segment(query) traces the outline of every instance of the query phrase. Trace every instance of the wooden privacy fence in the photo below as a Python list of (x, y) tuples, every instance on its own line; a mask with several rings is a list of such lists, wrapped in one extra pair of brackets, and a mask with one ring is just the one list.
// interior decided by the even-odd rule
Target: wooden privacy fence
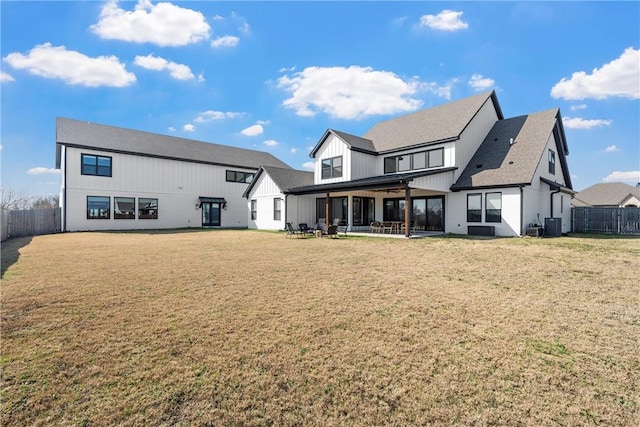
[(629, 234), (640, 235), (640, 208), (635, 207), (617, 208), (585, 207), (572, 208), (572, 231), (579, 233), (598, 233), (621, 234)]
[(61, 212), (60, 208), (47, 208), (45, 209), (21, 210), (6, 210), (0, 211), (1, 227), (1, 240), (3, 241), (9, 238), (47, 234), (55, 233), (61, 231)]

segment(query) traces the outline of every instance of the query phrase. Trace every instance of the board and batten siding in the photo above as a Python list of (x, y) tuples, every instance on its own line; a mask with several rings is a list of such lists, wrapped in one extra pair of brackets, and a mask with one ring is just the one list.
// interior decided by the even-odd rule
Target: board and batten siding
[[(520, 236), (520, 190), (517, 186), (511, 188), (489, 189), (454, 192), (448, 194), (447, 209), (447, 216), (445, 224), (445, 232), (456, 234), (467, 234), (467, 227), (476, 225), (485, 226), (494, 226), (496, 236)], [(501, 223), (491, 223), (485, 221), (485, 211), (486, 193), (494, 193), (497, 192), (501, 193), (502, 210)], [(467, 194), (482, 194), (482, 222), (467, 222)]]
[(351, 151), (351, 178), (352, 180), (370, 177), (379, 175), (383, 173), (382, 163), (379, 156), (372, 155), (353, 151)]
[[(337, 182), (347, 181), (351, 180), (351, 151), (345, 142), (334, 134), (330, 134), (315, 155), (314, 184), (323, 184)], [(322, 179), (322, 160), (331, 158), (341, 156), (342, 156), (342, 165), (343, 169), (341, 178)]]
[[(273, 230), (280, 230), (285, 228), (285, 197), (281, 190), (268, 174), (262, 173), (253, 187), (247, 206), (249, 211), (248, 223), (248, 228), (252, 229)], [(274, 220), (274, 199), (281, 199), (281, 215), (279, 220)], [(256, 220), (251, 220), (251, 201), (256, 200)]]
[[(221, 227), (247, 227), (246, 201), (242, 195), (248, 183), (226, 182), (226, 170), (233, 170), (256, 173), (253, 169), (231, 167), (119, 153), (114, 153), (71, 147), (65, 147), (66, 177), (63, 177), (63, 191), (66, 195), (65, 231), (93, 230), (197, 227), (202, 225), (202, 211), (196, 208), (200, 196), (225, 198), (227, 202), (226, 210), (221, 210)], [(158, 198), (158, 220), (124, 219), (113, 219), (113, 197), (129, 197), (140, 198)], [(81, 175), (81, 154), (107, 156), (112, 158), (112, 177)], [(107, 220), (86, 218), (86, 196), (111, 196), (111, 218)]]
[(491, 129), (498, 119), (498, 116), (492, 101), (489, 98), (464, 130), (455, 145), (455, 162), (452, 166), (457, 166), (458, 168), (455, 172), (454, 180), (458, 179), (466, 166), (478, 149)]

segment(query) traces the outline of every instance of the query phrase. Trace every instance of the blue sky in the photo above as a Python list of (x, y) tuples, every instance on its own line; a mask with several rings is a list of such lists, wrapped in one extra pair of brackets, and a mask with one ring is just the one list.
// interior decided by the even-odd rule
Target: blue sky
[(93, 1), (0, 2), (1, 22), (0, 68), (2, 185), (37, 196), (59, 193), (60, 175), (55, 169), (55, 120), (58, 116), (217, 143), (268, 151), (296, 169), (308, 168), (310, 150), (328, 127), (361, 136), (378, 121), (493, 89), (507, 118), (558, 107), (561, 111), (570, 151), (568, 159), (574, 187), (578, 191), (598, 182), (626, 182), (633, 185), (640, 180), (640, 2), (208, 2), (140, 2)]

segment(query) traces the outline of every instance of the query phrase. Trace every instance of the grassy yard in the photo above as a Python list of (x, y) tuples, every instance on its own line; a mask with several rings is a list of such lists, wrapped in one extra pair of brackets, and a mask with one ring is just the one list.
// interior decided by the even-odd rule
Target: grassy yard
[(442, 237), (413, 240), (354, 237), (335, 239), (285, 239), (284, 234), (243, 230), (64, 234), (11, 240), (2, 244), (1, 369), (1, 424), (5, 426), (214, 425), (263, 426), (484, 425), (597, 425), (636, 426), (639, 420), (640, 336), (639, 287), (640, 239), (589, 237), (486, 239)]

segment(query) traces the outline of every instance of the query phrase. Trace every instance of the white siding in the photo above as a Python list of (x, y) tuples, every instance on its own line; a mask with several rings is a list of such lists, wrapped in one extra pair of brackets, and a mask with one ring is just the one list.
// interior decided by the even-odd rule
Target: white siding
[[(450, 233), (459, 234), (467, 234), (467, 227), (475, 225), (486, 225), (495, 227), (495, 234), (498, 236), (517, 236), (521, 235), (520, 228), (520, 192), (519, 188), (504, 188), (495, 190), (467, 191), (449, 193), (447, 198), (446, 209), (445, 231)], [(489, 223), (485, 222), (485, 197), (486, 193), (493, 193), (499, 191), (502, 195), (502, 217), (500, 223)], [(471, 223), (467, 222), (467, 194), (482, 194), (482, 222), (475, 222)]]
[[(221, 227), (247, 227), (246, 200), (241, 196), (248, 184), (240, 183), (226, 182), (226, 169), (255, 173), (255, 170), (211, 165), (117, 153), (111, 153), (66, 147), (66, 180), (63, 185), (66, 196), (66, 231), (89, 230), (165, 228), (186, 227), (200, 227), (202, 211), (195, 208), (200, 196), (226, 198), (227, 208), (221, 211)], [(158, 220), (117, 220), (113, 218), (113, 197), (158, 198)], [(112, 157), (112, 177), (105, 177), (81, 175), (81, 153)], [(86, 219), (86, 196), (111, 196), (111, 220)]]
[(381, 157), (363, 153), (351, 151), (351, 178), (352, 180), (381, 175), (383, 172)]
[[(285, 228), (285, 198), (280, 189), (267, 173), (263, 173), (255, 183), (248, 201), (249, 217), (249, 222), (248, 227), (253, 229), (274, 230), (281, 230)], [(279, 220), (274, 220), (274, 199), (281, 199), (281, 215)], [(256, 220), (250, 220), (251, 212), (251, 200), (257, 201)]]
[(494, 107), (493, 102), (489, 99), (482, 107), (463, 132), (460, 138), (456, 143), (455, 148), (455, 166), (458, 166), (454, 179), (457, 180), (466, 166), (480, 146), (484, 139), (498, 119), (497, 113)]
[[(344, 141), (333, 134), (329, 134), (329, 135), (318, 151), (316, 152), (315, 159), (314, 184), (322, 184), (326, 183), (347, 181), (351, 180), (351, 151)], [(331, 158), (341, 156), (342, 156), (342, 164), (343, 170), (342, 177), (322, 180), (321, 168), (322, 160)]]

